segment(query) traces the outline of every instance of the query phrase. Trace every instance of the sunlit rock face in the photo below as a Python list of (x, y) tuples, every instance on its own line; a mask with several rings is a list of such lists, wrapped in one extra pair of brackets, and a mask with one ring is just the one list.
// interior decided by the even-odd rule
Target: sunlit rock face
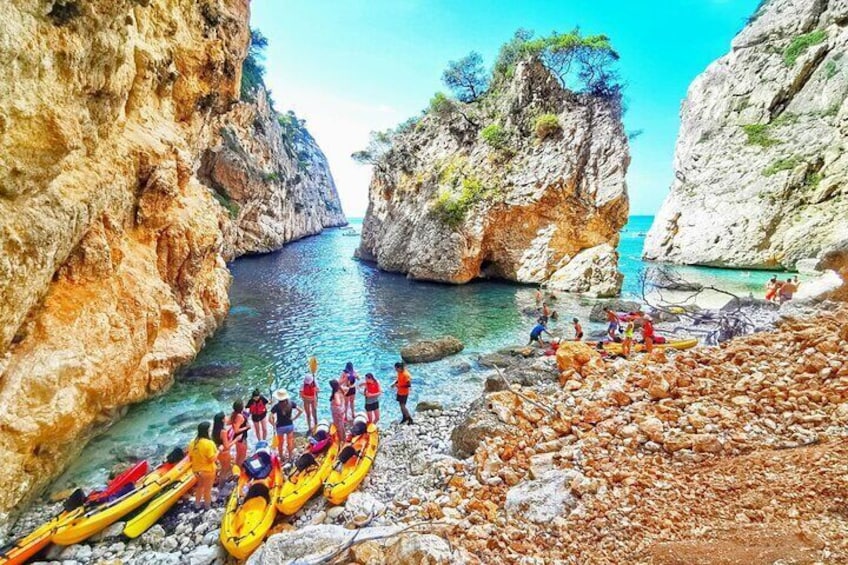
[(231, 229), (225, 230), (225, 253), (228, 257), (277, 250), (288, 242), (321, 232), (324, 228), (346, 224), (334, 181), (325, 156), (302, 122), (292, 114), (280, 114), (273, 109), (266, 91), (261, 86), (254, 94), (254, 101), (236, 103), (229, 112), (217, 118), (212, 128), (213, 136), (208, 149), (202, 154), (199, 175), (202, 181), (212, 188), (217, 199), (224, 205), (232, 222)]
[(645, 258), (680, 263), (752, 268), (794, 268), (799, 260), (822, 257), (848, 239), (848, 204), (846, 178), (848, 174), (846, 103), (848, 88), (848, 60), (844, 57), (848, 41), (848, 3), (811, 0), (769, 0), (732, 42), (731, 52), (709, 66), (691, 85), (681, 112), (682, 122), (675, 155), (675, 180), (647, 238), (644, 252)]
[[(90, 436), (120, 414), (125, 406), (166, 389), (177, 367), (191, 360), (227, 314), (230, 277), (224, 260), (247, 251), (266, 251), (327, 225), (343, 221), (325, 159), (301, 125), (292, 144), (299, 156), (283, 158), (259, 139), (243, 147), (245, 158), (281, 174), (271, 190), (255, 191), (224, 175), (213, 189), (197, 176), (206, 155), (220, 145), (221, 128), (229, 123), (239, 136), (249, 120), (280, 128), (263, 98), (250, 105), (238, 102), (241, 68), (249, 42), (248, 0), (117, 0), (37, 2), (9, 0), (0, 6), (0, 272), (0, 510), (8, 511), (59, 473)], [(233, 217), (215, 188), (239, 195), (242, 211)], [(303, 161), (300, 181), (293, 181), (294, 158)], [(277, 220), (265, 230), (266, 216)]]
[[(556, 79), (538, 62), (520, 62), (513, 77), (485, 99), (463, 109), (471, 121), (457, 113), (449, 117), (427, 114), (413, 127), (395, 136), (391, 149), (375, 167), (358, 257), (375, 262), (381, 269), (406, 273), (412, 278), (463, 284), (479, 277), (494, 277), (528, 283), (547, 283), (563, 290), (602, 295), (617, 294), (621, 283), (615, 250), (619, 230), (627, 220), (628, 204), (625, 177), (630, 157), (616, 101), (571, 93), (561, 88)], [(439, 198), (450, 190), (455, 194), (473, 190), (482, 194), (459, 220), (446, 220), (439, 208)], [(497, 120), (508, 137), (504, 148), (495, 148), (482, 137), (481, 128)], [(556, 115), (560, 130), (543, 138), (536, 134), (534, 122), (542, 114)], [(580, 266), (573, 262), (581, 256)]]

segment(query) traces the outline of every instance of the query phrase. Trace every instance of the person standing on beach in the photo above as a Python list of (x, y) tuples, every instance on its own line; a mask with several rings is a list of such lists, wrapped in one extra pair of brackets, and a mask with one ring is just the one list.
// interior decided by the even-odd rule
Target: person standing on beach
[(262, 441), (267, 439), (267, 429), (266, 424), (268, 399), (262, 395), (258, 389), (254, 389), (248, 402), (246, 407), (253, 423), (255, 433), (258, 441)]
[(313, 374), (307, 374), (304, 378), (300, 394), (303, 405), (303, 410), (306, 416), (308, 432), (311, 432), (317, 425), (317, 397), (319, 390)]
[(345, 442), (345, 396), (338, 381), (334, 379), (330, 381), (331, 392), (330, 403), (332, 417), (338, 439), (340, 446)]
[(247, 436), (249, 428), (244, 412), (244, 403), (240, 400), (233, 402), (233, 411), (230, 417), (230, 428), (232, 437), (236, 447), (236, 454), (234, 464), (240, 467), (243, 463), (247, 456)]
[(583, 332), (582, 326), (577, 318), (573, 318), (573, 325), (575, 333), (575, 341), (582, 341), (584, 333)]
[(404, 362), (399, 362), (394, 365), (396, 372), (396, 380), (390, 387), (397, 389), (396, 399), (399, 404), (403, 417), (400, 423), (406, 423), (410, 425), (414, 423), (412, 418), (408, 410), (407, 405), (408, 398), (411, 388), (411, 374), (406, 370)]
[(274, 392), (274, 397), (277, 402), (271, 409), (271, 418), (278, 440), (278, 454), (281, 461), (287, 461), (293, 459), (294, 455), (294, 421), (300, 416), (302, 412), (295, 403), (291, 401), (287, 391), (281, 389)]
[(355, 416), (355, 409), (356, 387), (359, 377), (355, 370), (352, 362), (347, 362), (343, 371), (339, 379), (339, 383), (345, 395), (345, 403), (346, 417), (352, 420)]
[(376, 424), (379, 420), (380, 415), (379, 408), (379, 401), (381, 393), (381, 388), (379, 383), (372, 373), (366, 373), (365, 378), (365, 382), (361, 385), (365, 398), (365, 408), (368, 418), (368, 422)]
[(646, 352), (651, 353), (653, 349), (654, 337), (654, 329), (652, 319), (650, 316), (646, 316), (643, 318), (643, 322), (641, 330)]
[(789, 301), (793, 298), (795, 292), (797, 292), (797, 287), (793, 282), (792, 278), (787, 278), (785, 282), (781, 286), (779, 292), (779, 302), (782, 304)]
[(226, 482), (231, 475), (232, 461), (232, 441), (231, 430), (226, 425), (226, 416), (224, 412), (219, 412), (214, 416), (212, 430), (212, 440), (218, 448), (219, 475), (218, 480), (219, 484)]
[(195, 508), (200, 509), (201, 505), (206, 509), (210, 509), (212, 498), (211, 494), (216, 474), (216, 462), (218, 455), (218, 449), (210, 438), (210, 425), (208, 421), (199, 423), (197, 430), (197, 437), (188, 445), (188, 455), (191, 469), (197, 477), (197, 481), (194, 493), (195, 499)]
[(778, 291), (779, 285), (776, 274), (767, 282), (766, 287), (765, 300), (770, 302), (775, 300)]
[(625, 358), (630, 356), (631, 350), (635, 329), (635, 325), (633, 321), (629, 320), (626, 324), (624, 331), (624, 337), (622, 347), (622, 352)]
[(608, 323), (608, 328), (607, 332), (609, 337), (611, 341), (616, 341), (618, 336), (617, 335), (620, 325), (620, 321), (617, 313), (610, 308), (606, 308), (605, 310)]

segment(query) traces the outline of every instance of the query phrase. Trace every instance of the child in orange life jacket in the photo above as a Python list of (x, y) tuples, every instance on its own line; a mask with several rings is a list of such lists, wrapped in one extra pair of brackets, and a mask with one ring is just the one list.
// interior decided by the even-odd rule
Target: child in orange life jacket
[(359, 385), (365, 396), (365, 409), (369, 423), (377, 423), (380, 417), (379, 406), (379, 401), (381, 393), (381, 387), (375, 376), (371, 373), (365, 374), (365, 382), (361, 385)]

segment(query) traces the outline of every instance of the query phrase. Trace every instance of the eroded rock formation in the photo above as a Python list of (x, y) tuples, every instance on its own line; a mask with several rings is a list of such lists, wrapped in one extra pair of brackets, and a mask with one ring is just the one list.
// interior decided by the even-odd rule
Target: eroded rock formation
[(250, 253), (274, 251), (290, 241), (321, 232), (326, 227), (344, 225), (346, 221), (326, 158), (302, 122), (293, 113), (279, 114), (272, 108), (267, 92), (261, 87), (255, 91), (255, 101), (236, 103), (229, 112), (217, 119), (213, 127), (213, 141), (203, 155), (199, 174), (204, 183), (212, 188), (216, 197), (224, 206), (233, 222), (231, 229), (226, 230), (225, 253), (229, 257)]
[[(629, 163), (628, 148), (616, 101), (566, 91), (541, 63), (526, 60), (517, 66), (514, 76), (475, 104), (458, 104), (455, 110), (438, 115), (432, 110), (413, 126), (393, 136), (392, 147), (375, 166), (359, 257), (376, 262), (381, 269), (406, 273), (413, 278), (462, 284), (478, 277), (495, 277), (529, 283), (549, 283), (559, 289), (603, 295), (617, 294), (621, 284), (615, 248), (629, 209), (624, 177)], [(548, 128), (541, 128), (539, 120), (547, 118)]]
[[(227, 314), (230, 276), (223, 259), (239, 252), (269, 249), (273, 242), (250, 246), (244, 233), (255, 233), (245, 213), (236, 224), (196, 174), (204, 149), (214, 142), (216, 118), (236, 124), (251, 110), (237, 103), (242, 63), (248, 46), (248, 0), (129, 0), (91, 1), (57, 0), (40, 2), (11, 1), (0, 7), (0, 268), (0, 512), (10, 509), (57, 473), (101, 426), (121, 413), (123, 407), (161, 391), (171, 383), (174, 370), (191, 359)], [(277, 243), (304, 234), (329, 217), (338, 220), (337, 208), (323, 216), (312, 209), (299, 216), (298, 201), (282, 202), (295, 193), (307, 199), (318, 192), (295, 188), (290, 191), (259, 191), (244, 197), (245, 210), (263, 206), (258, 200), (274, 198), (272, 206), (293, 207), (296, 213), (280, 216), (290, 223)], [(307, 177), (319, 178), (310, 160), (320, 151), (302, 137), (293, 145), (305, 153)], [(274, 153), (263, 151), (259, 140), (245, 148), (258, 163), (272, 167)], [(260, 103), (254, 111), (260, 118), (268, 114)], [(290, 163), (275, 165), (288, 172)]]
[(848, 156), (845, 151), (848, 80), (848, 61), (844, 57), (848, 43), (848, 3), (813, 0), (769, 0), (732, 42), (731, 52), (708, 67), (692, 84), (682, 108), (682, 123), (675, 156), (675, 182), (646, 240), (645, 258), (680, 263), (752, 268), (794, 268), (799, 260), (822, 257), (847, 239), (848, 197)]

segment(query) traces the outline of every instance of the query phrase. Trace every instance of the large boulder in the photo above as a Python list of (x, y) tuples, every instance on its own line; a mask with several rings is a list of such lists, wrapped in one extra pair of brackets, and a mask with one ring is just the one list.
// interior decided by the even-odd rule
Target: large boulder
[(394, 565), (455, 565), (465, 561), (452, 551), (451, 547), (445, 540), (438, 536), (430, 534), (411, 534), (401, 536), (394, 542), (389, 544), (385, 551), (385, 562)]
[(508, 427), (493, 413), (487, 409), (488, 401), (484, 398), (477, 401), (470, 406), (466, 418), (455, 427), (451, 434), (452, 453), (458, 458), (463, 459), (471, 456), (485, 439), (504, 435), (508, 432)]
[(588, 345), (584, 342), (566, 341), (559, 344), (556, 356), (557, 365), (560, 371), (565, 371), (572, 370), (584, 376), (591, 370), (600, 369), (603, 365), (600, 353)]
[(463, 342), (452, 336), (446, 336), (433, 340), (425, 340), (412, 343), (402, 348), (400, 353), (403, 360), (408, 363), (424, 363), (436, 361), (461, 352), (464, 348)]
[(618, 270), (618, 253), (610, 244), (603, 244), (598, 246), (583, 250), (576, 255), (563, 267), (554, 272), (548, 280), (547, 286), (552, 289), (575, 293), (580, 293), (599, 298), (616, 297), (620, 292), (624, 277)]
[(570, 470), (550, 469), (534, 480), (524, 481), (510, 488), (506, 496), (505, 509), (509, 514), (520, 515), (525, 519), (538, 524), (548, 523), (558, 517), (564, 516), (572, 510), (577, 504), (577, 500), (572, 494), (570, 488), (573, 481), (582, 475), (578, 471)]

